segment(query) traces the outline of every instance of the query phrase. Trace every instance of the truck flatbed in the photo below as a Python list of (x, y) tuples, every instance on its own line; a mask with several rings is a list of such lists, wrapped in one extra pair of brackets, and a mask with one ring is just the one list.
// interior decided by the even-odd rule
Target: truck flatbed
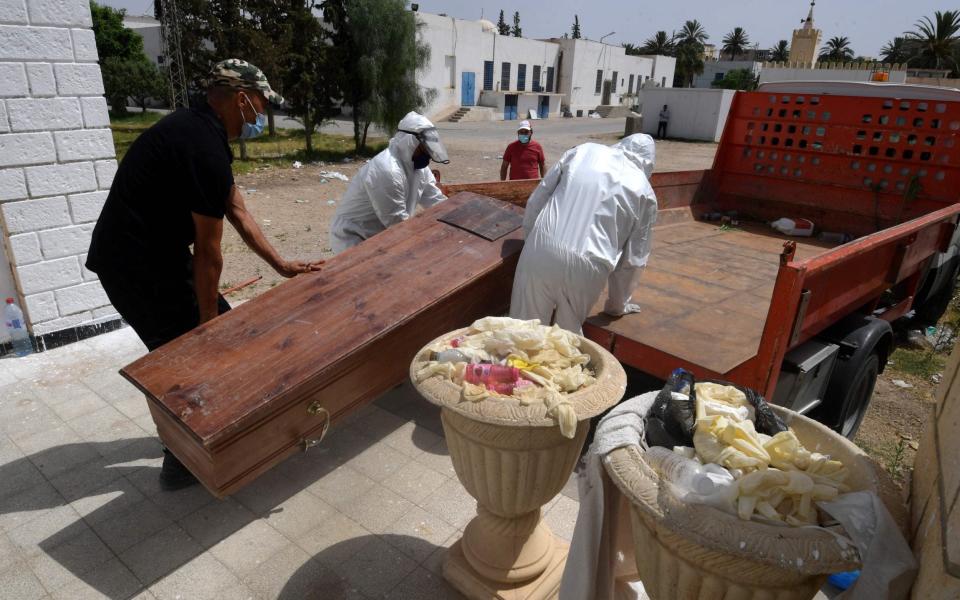
[(784, 242), (789, 239), (796, 241), (798, 259), (812, 258), (837, 245), (810, 238), (790, 238), (778, 234), (765, 224), (743, 223), (732, 229), (723, 229), (716, 223), (697, 221), (691, 219), (654, 228), (652, 254), (633, 299), (642, 306), (642, 312), (614, 318), (602, 313), (604, 293), (588, 322), (606, 330), (698, 365), (717, 373), (726, 373), (757, 355), (772, 297)]

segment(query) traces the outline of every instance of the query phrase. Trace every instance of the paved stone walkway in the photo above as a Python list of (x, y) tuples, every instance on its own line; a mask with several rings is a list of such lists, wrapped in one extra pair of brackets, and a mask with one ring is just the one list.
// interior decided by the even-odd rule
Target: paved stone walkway
[[(125, 329), (26, 358), (0, 360), (0, 599), (14, 600), (107, 598), (112, 599), (354, 599), (385, 598), (442, 600), (460, 597), (440, 577), (443, 551), (460, 536), (476, 505), (456, 479), (442, 435), (438, 411), (417, 396), (409, 386), (400, 386), (332, 430), (322, 446), (290, 459), (231, 498), (219, 502), (199, 486), (173, 493), (159, 490), (160, 445), (144, 397), (116, 371), (146, 352), (131, 329)], [(571, 479), (564, 491), (546, 506), (546, 521), (559, 536), (570, 539), (578, 510), (575, 482)]]

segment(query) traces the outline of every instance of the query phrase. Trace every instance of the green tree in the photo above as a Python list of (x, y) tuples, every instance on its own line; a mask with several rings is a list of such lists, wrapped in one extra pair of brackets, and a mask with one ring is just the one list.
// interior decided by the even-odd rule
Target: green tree
[(854, 58), (855, 53), (851, 47), (849, 38), (845, 37), (833, 37), (827, 41), (824, 47), (820, 52), (818, 57), (820, 61), (847, 62)]
[(143, 38), (133, 30), (124, 27), (123, 20), (126, 13), (126, 9), (117, 9), (107, 6), (103, 6), (91, 1), (90, 6), (97, 49), (100, 61), (115, 57), (125, 59), (135, 58), (143, 54)]
[(772, 62), (785, 62), (789, 61), (789, 54), (790, 52), (787, 40), (780, 40), (777, 44), (769, 50), (769, 57)]
[(750, 69), (733, 69), (725, 74), (723, 79), (710, 83), (713, 88), (740, 90), (746, 90), (748, 91), (756, 89), (758, 85), (758, 76)]
[(710, 38), (698, 20), (687, 20), (677, 37), (676, 52), (675, 86), (684, 87), (691, 87), (695, 76), (702, 73), (704, 69), (704, 43)]
[(522, 37), (522, 30), (520, 24), (520, 16), (518, 11), (515, 11), (513, 18), (513, 26), (510, 32), (514, 37)]
[(641, 55), (642, 53), (641, 48), (631, 43), (623, 43), (621, 44), (625, 51), (625, 55)]
[(332, 29), (330, 42), (335, 48), (336, 69), (343, 74), (341, 84), (344, 102), (352, 107), (355, 145), (358, 152), (364, 149), (369, 126), (374, 123), (393, 134), (399, 121), (408, 111), (422, 109), (435, 94), (435, 90), (425, 90), (416, 83), (415, 73), (428, 65), (430, 47), (419, 38), (420, 25), (414, 12), (408, 11), (404, 0), (325, 0), (322, 4), (325, 24)]
[(290, 4), (289, 23), (289, 49), (284, 58), (280, 69), (282, 76), (279, 80), (287, 105), (287, 112), (302, 123), (305, 133), (305, 146), (307, 154), (313, 152), (313, 135), (324, 120), (339, 113), (340, 84), (343, 79), (342, 61), (337, 60), (337, 48), (329, 42), (330, 33), (312, 13), (313, 0), (295, 0)]
[(657, 31), (655, 35), (647, 39), (640, 49), (640, 53), (646, 55), (653, 55), (674, 56), (676, 52), (676, 45), (673, 37), (668, 35), (665, 31)]
[(925, 17), (917, 22), (914, 31), (904, 33), (912, 56), (909, 60), (910, 66), (917, 66), (938, 69), (949, 69), (955, 74), (958, 70), (957, 55), (960, 43), (958, 36), (960, 32), (960, 11), (935, 11), (933, 19)]
[(736, 60), (737, 56), (745, 53), (749, 46), (750, 41), (747, 32), (741, 27), (735, 27), (734, 30), (727, 34), (722, 41), (722, 52), (728, 53), (731, 57), (731, 60)]
[(581, 39), (581, 30), (578, 15), (575, 14), (575, 18), (574, 23), (572, 27), (571, 37), (574, 39)]
[(911, 53), (906, 40), (904, 37), (898, 36), (883, 46), (880, 51), (881, 61), (889, 63), (906, 63), (911, 57)]
[(498, 33), (501, 35), (510, 35), (510, 26), (505, 22), (504, 12), (501, 8), (497, 25)]

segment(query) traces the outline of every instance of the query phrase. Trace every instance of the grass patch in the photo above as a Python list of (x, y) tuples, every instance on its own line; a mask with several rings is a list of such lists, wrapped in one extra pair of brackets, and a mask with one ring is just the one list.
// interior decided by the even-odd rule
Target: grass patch
[[(313, 137), (313, 152), (307, 153), (304, 130), (278, 129), (275, 136), (262, 136), (246, 142), (246, 159), (242, 161), (240, 143), (236, 141), (230, 143), (235, 157), (233, 168), (234, 174), (243, 174), (265, 166), (290, 167), (294, 161), (309, 162), (317, 161), (336, 162), (355, 156), (373, 156), (387, 146), (387, 140), (380, 138), (368, 138), (367, 147), (359, 154), (354, 151), (355, 146), (352, 136), (334, 135), (316, 133)], [(152, 112), (142, 113), (132, 113), (119, 117), (111, 115), (111, 125), (118, 161), (122, 160), (131, 145), (141, 133), (162, 118), (163, 114)]]
[(947, 357), (945, 355), (927, 350), (917, 350), (898, 347), (890, 357), (894, 364), (890, 366), (891, 370), (899, 373), (927, 379), (933, 375), (942, 372), (945, 366)]
[(903, 482), (904, 471), (912, 465), (907, 465), (906, 441), (900, 438), (896, 442), (888, 441), (883, 441), (876, 446), (859, 437), (854, 442), (871, 457), (899, 483)]

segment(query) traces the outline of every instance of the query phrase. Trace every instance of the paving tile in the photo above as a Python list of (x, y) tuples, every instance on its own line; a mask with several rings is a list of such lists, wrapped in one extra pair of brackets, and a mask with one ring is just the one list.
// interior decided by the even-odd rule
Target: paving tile
[[(10, 445), (12, 449), (6, 449), (5, 455), (12, 459), (7, 462), (0, 463), (0, 506), (2, 506), (2, 498), (16, 494), (21, 491), (45, 483), (46, 479), (40, 470), (16, 448), (11, 440)], [(6, 440), (6, 436), (1, 436)], [(16, 452), (12, 451), (15, 447)]]
[(380, 482), (396, 472), (413, 460), (408, 456), (382, 442), (377, 442), (366, 449), (349, 461), (350, 466), (373, 480)]
[(251, 589), (247, 585), (242, 583), (237, 584), (221, 590), (211, 597), (211, 600), (264, 600)]
[[(131, 441), (142, 436), (139, 427), (131, 420), (110, 405), (67, 422), (85, 441), (100, 443)], [(103, 446), (102, 455), (117, 448), (119, 444), (115, 446)]]
[(205, 552), (152, 585), (148, 590), (159, 600), (210, 600), (220, 597), (220, 592), (236, 587), (240, 582), (237, 577), (225, 566), (213, 557), (209, 552)]
[(422, 562), (422, 566), (434, 575), (438, 577), (443, 577), (443, 567), (449, 548), (461, 538), (463, 534), (462, 530), (458, 530), (430, 554), (428, 558)]
[(39, 399), (46, 403), (61, 419), (68, 421), (104, 408), (108, 405), (101, 397), (88, 387), (76, 380), (65, 384), (49, 386), (40, 385), (36, 386), (36, 393)]
[(310, 555), (322, 563), (329, 566), (341, 563), (345, 561), (358, 551), (366, 544), (371, 542), (375, 536), (354, 521), (339, 513), (333, 513), (325, 523), (297, 537), (295, 543)]
[(114, 552), (119, 553), (142, 541), (170, 525), (172, 521), (157, 507), (147, 499), (134, 505), (125, 511), (88, 523), (101, 538)]
[(52, 597), (58, 600), (81, 600), (92, 599), (100, 600), (105, 598), (114, 599), (131, 597), (142, 589), (135, 576), (117, 559), (113, 559), (99, 566), (72, 583), (52, 593)]
[(19, 549), (14, 543), (9, 540), (8, 536), (4, 533), (0, 533), (0, 573), (4, 572), (6, 569), (19, 562), (24, 558), (20, 553)]
[(330, 448), (327, 442), (332, 438), (337, 439), (338, 435), (328, 435), (321, 445), (311, 449), (307, 452), (299, 453), (289, 458), (271, 471), (281, 473), (296, 485), (301, 490), (307, 488), (315, 483), (321, 478), (327, 475), (346, 462)]
[[(27, 557), (42, 553), (41, 542), (50, 547), (48, 540), (55, 537), (62, 531), (67, 530), (74, 524), (84, 527), (79, 514), (68, 503), (54, 508), (47, 511), (42, 518), (32, 520), (18, 527), (7, 532), (8, 539), (18, 547), (20, 552)], [(79, 529), (75, 529), (73, 533), (79, 533)]]
[(290, 543), (288, 539), (261, 520), (255, 520), (210, 548), (209, 552), (219, 561), (239, 576), (243, 576), (268, 559), (275, 553)]
[(74, 500), (70, 503), (80, 516), (91, 523), (125, 512), (135, 505), (147, 499), (131, 482), (124, 477), (120, 477)]
[(463, 487), (457, 479), (449, 479), (444, 484), (424, 500), (420, 505), (427, 512), (439, 517), (448, 523), (458, 528), (463, 528), (476, 514), (476, 501)]
[(392, 589), (417, 567), (417, 563), (394, 548), (384, 540), (376, 538), (363, 547), (345, 562), (333, 566), (334, 570), (362, 593), (372, 597), (378, 597)]
[(445, 440), (441, 439), (436, 445), (429, 448), (413, 459), (420, 464), (428, 467), (441, 474), (451, 478), (456, 478), (456, 473), (450, 457), (448, 448)]
[(442, 577), (434, 574), (419, 566), (394, 588), (384, 595), (385, 599), (394, 600), (465, 600), (465, 597), (448, 584)]
[(51, 479), (50, 483), (70, 502), (76, 501), (94, 490), (104, 487), (112, 481), (122, 478), (123, 470), (112, 468), (110, 462), (102, 457), (94, 461), (89, 462), (74, 469), (69, 470)]
[(281, 503), (263, 517), (263, 521), (291, 540), (296, 540), (315, 528), (324, 524), (336, 513), (335, 509), (315, 496), (304, 490)]
[(227, 499), (209, 504), (185, 517), (178, 522), (187, 532), (205, 548), (210, 548), (248, 525), (257, 519), (256, 515), (239, 503), (231, 499)]
[[(70, 585), (98, 567), (114, 559), (114, 555), (103, 543), (94, 532), (81, 522), (64, 531), (64, 537), (69, 538), (54, 547), (52, 539), (50, 544), (44, 544), (44, 551), (28, 559), (29, 565), (35, 574), (50, 593)], [(71, 531), (76, 535), (67, 535)]]
[(310, 555), (295, 545), (291, 544), (278, 551), (267, 560), (253, 569), (243, 577), (243, 582), (261, 598), (274, 598), (321, 599), (334, 597), (326, 587), (331, 580), (339, 585), (341, 579), (332, 571), (313, 560)]
[(135, 471), (125, 477), (142, 493), (146, 496), (170, 518), (176, 520), (186, 516), (207, 505), (216, 501), (215, 497), (201, 485), (196, 485), (174, 491), (166, 491), (161, 489), (159, 482), (159, 469), (147, 468)]
[(388, 527), (413, 508), (413, 504), (389, 489), (378, 484), (348, 505), (340, 508), (341, 512), (355, 521), (366, 529), (374, 533), (384, 533)]
[(18, 563), (0, 574), (0, 600), (33, 600), (43, 598), (48, 592), (25, 563)]
[(558, 498), (555, 503), (546, 513), (544, 517), (544, 521), (557, 536), (565, 540), (571, 541), (579, 510), (579, 503), (561, 494)]
[(340, 510), (354, 502), (358, 498), (365, 494), (376, 485), (374, 481), (349, 466), (344, 465), (337, 468), (316, 481), (307, 488), (309, 492)]
[(448, 481), (447, 477), (419, 463), (412, 461), (385, 479), (382, 484), (413, 503), (419, 504), (442, 485)]
[[(111, 404), (118, 411), (131, 419), (135, 419), (149, 414), (149, 407), (146, 399), (143, 394), (134, 388), (132, 392), (121, 396), (115, 399)], [(127, 386), (132, 388), (131, 384), (125, 382)]]
[(180, 527), (173, 524), (119, 554), (120, 559), (142, 584), (149, 585), (187, 563), (204, 552), (203, 548)]
[(579, 480), (577, 472), (575, 470), (568, 479), (561, 492), (562, 494), (575, 501), (579, 501)]
[(248, 508), (259, 516), (266, 514), (302, 490), (302, 486), (288, 478), (282, 471), (272, 470), (264, 474), (232, 496), (236, 500)]
[(434, 433), (422, 427), (417, 426), (413, 421), (406, 421), (399, 427), (382, 437), (382, 442), (408, 456), (414, 458), (422, 453), (428, 448), (438, 443), (439, 437)]
[[(38, 451), (32, 451), (29, 456), (29, 460), (41, 471), (46, 478), (52, 479), (66, 472), (77, 469), (101, 458), (94, 445), (83, 441), (69, 427), (65, 425), (55, 430), (35, 434), (39, 437), (45, 438), (52, 435), (63, 435), (63, 441), (68, 443), (57, 445)], [(35, 441), (31, 438), (30, 442)]]
[(389, 526), (381, 537), (393, 546), (419, 563), (427, 559), (438, 547), (455, 533), (457, 529), (436, 516), (429, 513), (418, 507), (412, 509)]
[(58, 417), (55, 413), (40, 400), (30, 399), (22, 399), (14, 410), (10, 411), (4, 410), (4, 419), (0, 420), (0, 431), (7, 434), (13, 441), (18, 442), (41, 432), (55, 429), (63, 425), (64, 421)]
[(0, 499), (0, 531), (10, 531), (32, 520), (43, 517), (48, 511), (64, 503), (64, 499), (54, 487), (46, 482)]
[(362, 417), (353, 422), (349, 428), (360, 434), (371, 438), (375, 440), (381, 440), (403, 426), (407, 420), (374, 405), (367, 410)]
[(138, 429), (136, 437), (129, 440), (96, 445), (98, 449), (111, 469), (121, 469), (124, 475), (130, 475), (134, 472), (146, 467), (153, 467), (154, 479), (158, 477), (163, 460), (162, 443), (154, 436), (148, 436)]
[(156, 425), (151, 415), (147, 414), (133, 419), (134, 422), (142, 432), (150, 436), (157, 437), (157, 432)]

